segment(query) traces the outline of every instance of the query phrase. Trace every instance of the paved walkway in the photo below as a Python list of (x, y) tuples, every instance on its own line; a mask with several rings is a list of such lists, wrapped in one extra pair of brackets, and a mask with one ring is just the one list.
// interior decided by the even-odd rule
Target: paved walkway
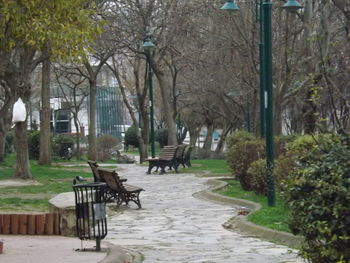
[(107, 219), (109, 232), (105, 240), (142, 253), (145, 259), (144, 263), (166, 262), (177, 263), (245, 263), (304, 262), (297, 258), (294, 250), (291, 254), (289, 248), (260, 240), (255, 238), (231, 232), (223, 228), (222, 224), (237, 213), (240, 208), (193, 198), (193, 193), (207, 189), (206, 179), (187, 174), (169, 174), (161, 175), (155, 174), (149, 175), (145, 174), (146, 167), (134, 165), (117, 165), (122, 168), (119, 174), (128, 178), (128, 183), (143, 187), (146, 191), (141, 193), (141, 198), (143, 209), (137, 210), (135, 204), (125, 209), (121, 215)]

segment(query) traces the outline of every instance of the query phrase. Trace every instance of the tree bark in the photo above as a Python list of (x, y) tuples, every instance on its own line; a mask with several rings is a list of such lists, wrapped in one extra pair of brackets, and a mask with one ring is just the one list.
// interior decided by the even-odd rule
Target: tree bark
[(41, 117), (40, 126), (40, 149), (39, 164), (44, 165), (49, 165), (51, 164), (50, 129), (50, 113), (51, 115), (50, 106), (50, 66), (50, 61), (51, 60), (47, 59), (43, 61), (42, 68), (42, 80), (41, 95), (41, 99), (42, 107), (40, 117)]
[(199, 136), (200, 130), (200, 128), (196, 129), (189, 129), (190, 139), (190, 144), (191, 146), (195, 146), (197, 140)]
[(177, 145), (176, 125), (173, 113), (173, 110), (171, 106), (171, 98), (170, 93), (171, 87), (170, 83), (167, 82), (166, 77), (164, 73), (159, 67), (156, 63), (152, 63), (155, 75), (156, 75), (159, 85), (161, 93), (163, 105), (164, 115), (168, 131), (168, 145)]
[(232, 128), (232, 126), (230, 125), (225, 125), (225, 126), (221, 135), (217, 146), (215, 150), (215, 153), (218, 154), (223, 152), (226, 139), (228, 134)]
[[(6, 135), (7, 133), (2, 130), (0, 126), (0, 162), (3, 162), (5, 157), (5, 151), (6, 139)], [(1, 123), (1, 119), (0, 122)], [(1, 127), (1, 124), (0, 125)]]
[(88, 159), (94, 161), (96, 161), (97, 157), (97, 148), (96, 127), (96, 80), (90, 80), (90, 98), (89, 103), (90, 101), (89, 114), (89, 130), (88, 141), (89, 145), (88, 152)]
[(80, 127), (78, 122), (78, 118), (77, 114), (73, 114), (73, 119), (76, 130), (76, 156), (77, 160), (81, 160), (80, 145)]
[(212, 150), (211, 149), (213, 137), (214, 129), (214, 125), (212, 123), (208, 123), (207, 126), (207, 133), (206, 138), (204, 143), (203, 148), (204, 149), (208, 151)]
[(11, 117), (7, 110), (5, 110), (0, 112), (0, 162), (4, 161), (4, 160), (6, 153), (5, 151), (6, 147), (6, 136), (10, 126), (11, 122)]
[[(304, 33), (303, 38), (305, 57), (309, 58), (305, 64), (306, 74), (309, 74), (309, 76), (312, 76), (315, 71), (314, 63), (311, 59), (313, 55), (311, 43), (310, 39), (312, 34), (312, 17), (313, 9), (311, 0), (307, 0), (309, 1), (305, 1), (304, 16)], [(314, 132), (316, 127), (316, 120), (315, 116), (316, 110), (316, 106), (312, 96), (314, 87), (313, 82), (313, 78), (314, 77), (310, 77), (309, 83), (307, 84), (303, 102), (303, 108), (302, 106), (303, 117), (304, 131), (306, 134), (310, 134)]]
[(27, 129), (27, 121), (23, 121), (25, 122), (20, 122), (16, 123), (15, 128), (15, 137), (16, 159), (16, 165), (14, 177), (16, 178), (27, 179), (33, 179), (30, 169), (29, 157), (28, 150)]

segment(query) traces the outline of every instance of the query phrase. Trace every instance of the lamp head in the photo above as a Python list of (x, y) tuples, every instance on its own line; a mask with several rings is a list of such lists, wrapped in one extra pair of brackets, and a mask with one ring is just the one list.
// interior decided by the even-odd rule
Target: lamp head
[(237, 5), (232, 1), (234, 0), (227, 0), (225, 4), (219, 9), (232, 12), (238, 11), (239, 9)]
[(286, 3), (281, 7), (287, 10), (288, 11), (297, 11), (297, 10), (302, 8), (302, 5), (297, 2), (299, 1), (293, 0), (288, 0), (287, 3)]
[(156, 46), (154, 44), (150, 38), (148, 37), (147, 37), (144, 42), (142, 46), (142, 48), (146, 51), (150, 51), (154, 50)]

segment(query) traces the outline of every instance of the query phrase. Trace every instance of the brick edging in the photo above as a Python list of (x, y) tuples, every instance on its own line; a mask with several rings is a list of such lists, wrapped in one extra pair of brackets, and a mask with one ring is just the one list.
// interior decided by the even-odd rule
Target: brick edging
[(16, 234), (27, 235), (60, 235), (60, 229), (59, 224), (60, 218), (59, 214), (55, 213), (29, 214), (7, 213), (9, 214), (0, 214), (0, 233), (5, 235), (10, 234), (18, 235)]

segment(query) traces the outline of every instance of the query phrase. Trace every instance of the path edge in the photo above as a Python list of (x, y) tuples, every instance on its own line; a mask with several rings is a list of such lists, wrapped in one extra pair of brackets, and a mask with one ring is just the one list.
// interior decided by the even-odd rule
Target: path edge
[[(300, 236), (296, 236), (290, 233), (274, 230), (263, 226), (257, 225), (247, 220), (247, 216), (241, 215), (236, 215), (223, 224), (223, 227), (231, 231), (246, 234), (262, 239), (279, 244), (288, 246), (292, 248), (300, 248), (304, 239)], [(197, 198), (238, 206), (240, 206), (242, 210), (248, 210), (251, 214), (261, 209), (261, 205), (257, 203), (247, 200), (230, 197), (219, 194), (213, 192), (220, 189), (221, 189), (228, 184), (221, 179), (228, 179), (226, 178), (215, 179), (210, 179), (206, 182), (209, 184), (209, 188), (205, 190), (194, 193), (193, 196)]]
[(107, 241), (103, 241), (103, 242), (107, 247), (107, 255), (98, 263), (126, 263), (124, 262), (141, 263), (142, 261), (142, 255), (139, 253), (135, 251), (127, 249), (119, 245), (116, 245), (111, 243)]

